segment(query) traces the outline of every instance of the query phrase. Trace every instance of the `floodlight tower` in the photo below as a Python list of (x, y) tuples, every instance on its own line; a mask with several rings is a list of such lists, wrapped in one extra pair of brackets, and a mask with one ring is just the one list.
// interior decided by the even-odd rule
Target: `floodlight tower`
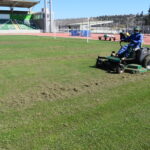
[(53, 14), (52, 5), (52, 0), (49, 0), (49, 6), (50, 18), (50, 32), (52, 32), (53, 19), (52, 12)]
[[(53, 17), (54, 19), (53, 15), (52, 2), (52, 0), (44, 0), (44, 15), (45, 13), (44, 17), (45, 15), (44, 20), (45, 32), (51, 32), (49, 33), (53, 32)], [(50, 9), (47, 8), (48, 6), (49, 8)], [(49, 7), (48, 5), (49, 3)]]
[(44, 0), (44, 31), (45, 33), (48, 32), (48, 25), (47, 12), (47, 0)]

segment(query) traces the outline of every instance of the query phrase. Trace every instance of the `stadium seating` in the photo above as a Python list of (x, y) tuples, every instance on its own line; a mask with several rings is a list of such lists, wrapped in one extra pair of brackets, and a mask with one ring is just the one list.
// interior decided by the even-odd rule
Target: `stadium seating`
[(1, 20), (0, 23), (0, 30), (15, 30), (15, 27), (11, 20)]
[(35, 30), (39, 29), (35, 23), (33, 23), (32, 19), (32, 15), (24, 15), (12, 14), (14, 15), (10, 15), (10, 19), (9, 20), (7, 19), (4, 20), (0, 19), (0, 30)]

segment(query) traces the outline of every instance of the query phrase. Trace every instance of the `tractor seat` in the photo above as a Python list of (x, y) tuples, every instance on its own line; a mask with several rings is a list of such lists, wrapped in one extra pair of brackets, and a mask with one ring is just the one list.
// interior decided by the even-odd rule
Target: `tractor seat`
[(136, 48), (132, 50), (137, 51), (141, 49), (142, 48)]

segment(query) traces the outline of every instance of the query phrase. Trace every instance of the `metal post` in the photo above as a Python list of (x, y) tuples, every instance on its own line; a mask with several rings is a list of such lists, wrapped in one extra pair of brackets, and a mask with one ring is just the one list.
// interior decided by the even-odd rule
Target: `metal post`
[(89, 43), (89, 40), (88, 31), (88, 29), (90, 33), (90, 18), (88, 18), (88, 24), (87, 37), (87, 43)]

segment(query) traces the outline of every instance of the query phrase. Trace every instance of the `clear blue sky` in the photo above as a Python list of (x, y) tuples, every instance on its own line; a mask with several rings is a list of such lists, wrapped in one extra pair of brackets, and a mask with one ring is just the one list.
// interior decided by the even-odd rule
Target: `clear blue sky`
[[(105, 15), (109, 15), (128, 14), (134, 14), (141, 13), (141, 11), (143, 11), (145, 15), (146, 14), (150, 6), (150, 0), (52, 0), (53, 4), (53, 9), (55, 14), (55, 18), (74, 18), (87, 17), (91, 17)], [(33, 11), (40, 11), (41, 9), (44, 5), (44, 0), (41, 0), (40, 4), (39, 4), (33, 8)]]

